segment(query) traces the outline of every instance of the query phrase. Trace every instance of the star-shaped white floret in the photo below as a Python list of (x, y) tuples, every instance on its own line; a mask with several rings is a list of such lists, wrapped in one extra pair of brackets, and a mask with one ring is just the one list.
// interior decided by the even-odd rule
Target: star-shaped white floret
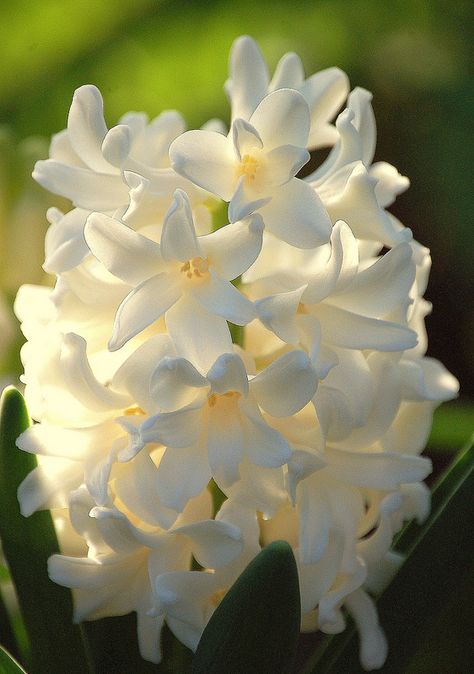
[(134, 287), (118, 308), (113, 334), (109, 344), (110, 350), (116, 350), (164, 314), (168, 329), (179, 350), (182, 343), (187, 353), (194, 350), (198, 356), (206, 348), (213, 359), (230, 345), (230, 336), (226, 321), (243, 326), (255, 317), (254, 305), (230, 282), (249, 268), (258, 255), (261, 247), (263, 227), (260, 216), (255, 215), (244, 221), (236, 222), (208, 235), (197, 237), (188, 198), (182, 190), (176, 190), (173, 203), (165, 219), (160, 244), (139, 234), (120, 222), (102, 214), (94, 213), (88, 220), (85, 231), (86, 240), (92, 252), (110, 272)]
[(264, 221), (266, 228), (276, 236), (293, 245), (302, 248), (311, 248), (327, 242), (331, 227), (329, 218), (316, 193), (309, 185), (294, 176), (309, 159), (309, 154), (305, 148), (310, 122), (308, 106), (301, 94), (291, 89), (280, 89), (264, 97), (248, 121), (240, 118), (234, 120), (228, 136), (209, 131), (195, 130), (184, 133), (173, 142), (170, 148), (170, 157), (173, 168), (179, 173), (201, 187), (229, 202), (229, 217), (231, 221), (239, 220), (258, 210)]
[(264, 420), (261, 409), (274, 417), (290, 416), (306, 405), (315, 393), (317, 385), (317, 377), (306, 354), (300, 349), (287, 353), (249, 381), (243, 361), (237, 354), (227, 353), (220, 356), (204, 377), (191, 363), (182, 358), (167, 358), (160, 363), (152, 379), (151, 387), (152, 395), (163, 411), (142, 424), (140, 431), (143, 443), (157, 442), (168, 447), (158, 467), (157, 477), (158, 489), (162, 502), (170, 507), (181, 511), (188, 499), (200, 491), (213, 476), (224, 489), (239, 479), (239, 464), (245, 459), (260, 466), (277, 467), (284, 465), (291, 456), (291, 450), (285, 438)]
[(224, 86), (231, 103), (233, 119), (240, 117), (248, 120), (262, 99), (270, 92), (283, 88), (290, 88), (299, 91), (308, 103), (311, 119), (311, 126), (307, 146), (312, 148), (333, 144), (338, 135), (330, 121), (337, 112), (348, 94), (349, 87), (347, 75), (337, 67), (328, 68), (305, 78), (303, 65), (299, 56), (294, 53), (286, 53), (277, 64), (273, 78), (270, 80), (267, 66), (258, 46), (252, 38), (244, 35), (236, 39), (231, 50), (229, 71), (230, 76)]

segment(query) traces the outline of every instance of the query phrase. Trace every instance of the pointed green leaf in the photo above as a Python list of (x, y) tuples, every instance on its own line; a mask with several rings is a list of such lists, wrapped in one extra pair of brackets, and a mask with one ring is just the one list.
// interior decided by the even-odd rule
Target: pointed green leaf
[(276, 541), (264, 549), (248, 566), (227, 593), (210, 620), (202, 636), (193, 663), (192, 674), (239, 674), (255, 672), (261, 674), (287, 674), (291, 669), (299, 634), (300, 616), (300, 600), (297, 567), (291, 548), (286, 542)]
[(2, 393), (0, 417), (0, 536), (4, 553), (16, 588), (22, 615), (30, 643), (30, 656), (29, 669), (32, 674), (82, 674), (89, 672), (79, 628), (72, 624), (72, 599), (70, 591), (53, 583), (47, 575), (47, 561), (49, 556), (59, 551), (53, 523), (49, 512), (43, 511), (26, 518), (21, 515), (17, 498), (17, 488), (21, 482), (36, 465), (36, 457), (18, 449), (15, 443), (16, 439), (29, 425), (29, 418), (23, 398), (15, 388), (9, 387)]
[[(2, 594), (0, 594), (0, 636), (1, 644), (11, 653), (18, 657), (19, 655), (19, 650), (11, 619), (3, 598)], [(1, 674), (1, 668), (0, 673)]]
[(9, 655), (9, 653), (0, 646), (0, 674), (25, 674), (25, 670)]
[[(429, 636), (459, 587), (467, 584), (474, 564), (474, 547), (472, 543), (472, 531), (474, 527), (474, 512), (472, 508), (472, 495), (474, 487), (474, 447), (470, 445), (461, 451), (452, 465), (436, 484), (433, 490), (432, 511), (428, 519), (421, 527), (410, 523), (397, 541), (397, 549), (407, 553), (407, 559), (396, 576), (377, 601), (379, 617), (389, 643), (389, 654), (386, 664), (378, 671), (382, 674), (405, 674), (410, 663)], [(350, 620), (346, 631), (341, 634), (328, 638), (306, 664), (303, 674), (362, 674), (363, 669), (359, 666), (357, 636), (353, 625)], [(469, 658), (468, 650), (465, 655)]]

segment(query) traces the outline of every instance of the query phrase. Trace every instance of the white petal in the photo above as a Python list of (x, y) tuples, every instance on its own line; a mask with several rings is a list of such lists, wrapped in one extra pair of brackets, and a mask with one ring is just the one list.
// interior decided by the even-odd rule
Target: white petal
[(329, 298), (330, 303), (348, 310), (368, 316), (379, 317), (386, 315), (393, 309), (404, 305), (407, 301), (409, 292), (415, 278), (415, 267), (412, 257), (412, 251), (409, 243), (402, 243), (392, 249), (380, 258), (372, 265), (356, 275), (350, 285), (345, 288), (341, 293), (337, 293)]
[(43, 267), (48, 273), (61, 273), (70, 269), (78, 265), (89, 252), (89, 249), (84, 237), (84, 227), (89, 211), (83, 209), (75, 208), (63, 216), (51, 225), (47, 231), (45, 241), (46, 257)]
[(354, 111), (354, 119), (353, 123), (360, 135), (362, 146), (362, 152), (361, 159), (366, 166), (370, 166), (372, 162), (375, 150), (376, 140), (376, 130), (374, 114), (371, 103), (372, 99), (372, 94), (368, 91), (360, 87), (356, 87), (350, 94), (348, 100), (348, 108)]
[(342, 440), (349, 435), (355, 423), (350, 404), (345, 393), (324, 383), (318, 389), (313, 401), (321, 427), (325, 436), (332, 441), (337, 441)]
[(242, 536), (239, 528), (227, 522), (211, 520), (206, 520), (196, 523), (187, 525), (173, 529), (173, 534), (179, 534), (187, 536), (192, 541), (193, 555), (202, 566), (206, 567), (215, 568), (227, 564), (240, 554), (242, 547)]
[(170, 147), (170, 158), (172, 166), (176, 172), (182, 175), (201, 187), (217, 195), (226, 201), (231, 200), (236, 180), (236, 162), (232, 142), (226, 137), (219, 133), (200, 130), (187, 131), (175, 140)]
[(37, 161), (32, 176), (41, 185), (47, 190), (71, 200), (76, 206), (93, 211), (98, 210), (114, 210), (120, 206), (128, 203), (128, 191), (127, 187), (119, 175), (115, 175), (103, 173), (96, 173), (90, 169), (70, 166), (51, 159)]
[(300, 57), (295, 53), (291, 52), (285, 54), (279, 61), (277, 65), (269, 87), (269, 91), (273, 91), (282, 88), (288, 88), (297, 89), (303, 83), (304, 77), (304, 69)]
[(107, 129), (104, 118), (102, 97), (98, 89), (92, 85), (84, 85), (75, 91), (68, 118), (68, 134), (73, 149), (86, 165), (98, 172), (104, 171), (109, 173), (114, 169), (103, 155), (101, 149), (102, 143), (107, 133)]
[(208, 458), (212, 473), (218, 483), (226, 487), (236, 482), (240, 476), (238, 467), (243, 458), (244, 452), (244, 437), (241, 420), (236, 400), (227, 405), (220, 400), (215, 408), (210, 409), (207, 446), (208, 450)]
[(408, 189), (410, 182), (406, 176), (402, 176), (395, 167), (385, 162), (376, 162), (369, 168), (369, 175), (377, 180), (375, 187), (375, 194), (379, 203), (383, 208), (387, 208), (394, 202), (396, 197)]
[(118, 168), (122, 168), (130, 153), (132, 140), (130, 130), (128, 126), (121, 124), (110, 129), (104, 139), (102, 145), (102, 154), (109, 163)]
[(118, 427), (113, 424), (111, 429), (107, 424), (81, 429), (63, 427), (40, 423), (30, 427), (19, 436), (16, 441), (17, 447), (27, 452), (49, 456), (57, 456), (74, 460), (81, 461), (85, 459), (88, 453), (100, 443), (111, 441), (117, 436)]
[(433, 421), (433, 413), (438, 404), (437, 402), (428, 401), (422, 402), (414, 402), (402, 401), (396, 417), (389, 430), (381, 440), (382, 448), (386, 451), (396, 451), (405, 454), (421, 454), (425, 448), (430, 434)]
[(289, 416), (294, 414), (305, 406), (313, 396), (317, 387), (317, 379), (308, 356), (301, 350), (294, 350), (282, 356), (258, 374), (251, 382), (250, 386), (253, 394), (263, 409), (273, 416), (278, 417)]
[(117, 220), (101, 213), (92, 213), (87, 220), (84, 232), (86, 240), (92, 252), (112, 274), (130, 284), (135, 285), (157, 274), (162, 266), (162, 261), (159, 245), (136, 232)]
[(71, 491), (78, 488), (83, 480), (83, 468), (80, 462), (72, 461), (55, 457), (44, 457), (41, 464), (32, 470), (19, 485), (17, 492), (21, 515), (28, 517), (37, 510), (48, 509), (55, 507), (64, 508), (68, 506), (68, 501)]
[(227, 225), (210, 234), (200, 237), (199, 241), (204, 257), (208, 258), (211, 265), (223, 279), (233, 280), (248, 270), (257, 258), (261, 250), (264, 225), (260, 214), (254, 214), (247, 219)]
[(174, 572), (164, 573), (156, 578), (155, 589), (156, 595), (166, 614), (166, 620), (172, 630), (181, 641), (190, 648), (195, 650), (209, 615), (209, 606), (212, 594), (221, 587), (219, 578), (214, 574), (195, 571)]
[(168, 274), (162, 273), (147, 279), (128, 294), (117, 310), (112, 337), (109, 342), (109, 350), (114, 351), (122, 347), (126, 342), (146, 328), (161, 316), (180, 299), (181, 288), (174, 278), (170, 278)]
[(160, 168), (165, 168), (169, 166), (169, 147), (172, 141), (186, 130), (186, 124), (181, 114), (174, 110), (168, 110), (163, 112), (149, 123), (142, 133), (134, 139), (133, 154), (138, 157), (145, 165)]
[(298, 307), (305, 288), (304, 286), (293, 291), (285, 293), (280, 293), (257, 301), (255, 305), (259, 318), (266, 327), (273, 332), (281, 339), (288, 344), (297, 345), (299, 342), (299, 335), (295, 319)]
[(65, 129), (52, 135), (49, 151), (49, 157), (65, 164), (76, 166), (86, 167), (72, 147), (70, 140), (69, 130)]
[(337, 137), (334, 127), (327, 124), (337, 112), (346, 98), (349, 88), (347, 75), (338, 68), (333, 67), (321, 71), (311, 76), (299, 89), (306, 99), (310, 108), (311, 120), (311, 127), (308, 147), (319, 147), (332, 144)]
[[(316, 471), (324, 467), (326, 463), (320, 454), (315, 454), (306, 450), (295, 449), (292, 453), (291, 461), (288, 462), (287, 485), (292, 505), (294, 506), (296, 501), (296, 489), (301, 481), (302, 482)], [(303, 508), (303, 512), (300, 516), (300, 524), (305, 511)]]
[(366, 239), (380, 241), (390, 247), (398, 243), (412, 238), (411, 231), (407, 229), (397, 230), (392, 223), (388, 215), (378, 203), (375, 193), (376, 180), (370, 176), (361, 162), (357, 162), (342, 192), (338, 191), (332, 198), (324, 199), (324, 203), (330, 216), (333, 221), (344, 220), (350, 226), (356, 237)]
[(196, 389), (203, 387), (208, 385), (206, 378), (202, 376), (190, 362), (183, 358), (165, 357), (160, 361), (151, 378), (150, 383), (150, 394), (159, 407), (164, 411), (172, 411), (187, 405), (196, 397)]
[(295, 90), (289, 89), (280, 89), (267, 95), (258, 106), (249, 121), (258, 130), (266, 151), (287, 144), (305, 148), (307, 141), (310, 125), (309, 108), (303, 96)]
[(175, 448), (187, 448), (194, 444), (198, 441), (202, 428), (202, 407), (205, 402), (205, 398), (179, 410), (165, 413), (161, 413), (151, 417), (143, 423), (140, 430), (143, 441), (148, 442), (158, 443)]
[(404, 399), (415, 401), (431, 400), (436, 401), (442, 401), (449, 400), (456, 396), (459, 389), (459, 384), (455, 377), (437, 360), (430, 358), (423, 358), (418, 360), (402, 360), (399, 365), (400, 371), (400, 380), (402, 384), (402, 395)]
[(300, 169), (309, 161), (310, 157), (309, 153), (306, 149), (287, 144), (272, 149), (266, 156), (266, 163), (264, 175), (266, 183), (272, 186), (280, 186), (286, 183), (297, 174)]
[(394, 421), (400, 405), (400, 384), (398, 376), (397, 363), (393, 361), (382, 353), (374, 352), (368, 356), (367, 361), (371, 371), (373, 382), (373, 401), (370, 412), (363, 426), (355, 428), (348, 439), (348, 446), (352, 449), (365, 449), (382, 437)]
[(123, 513), (113, 508), (98, 506), (94, 506), (89, 513), (89, 516), (97, 520), (97, 526), (106, 545), (116, 552), (123, 554), (130, 554), (140, 549), (141, 545), (134, 535), (134, 528)]
[(118, 499), (132, 512), (144, 522), (153, 526), (167, 529), (174, 524), (178, 515), (177, 511), (164, 506), (159, 499), (156, 481), (157, 477), (157, 467), (146, 451), (140, 453), (129, 463), (115, 465), (114, 491)]
[(312, 273), (308, 286), (301, 301), (308, 304), (314, 304), (318, 303), (333, 293), (334, 289), (343, 281), (347, 281), (349, 274), (356, 273), (359, 263), (357, 242), (346, 222), (338, 221), (332, 229), (330, 255), (326, 263)]
[(242, 36), (235, 40), (232, 46), (229, 65), (230, 77), (224, 86), (231, 102), (232, 110), (232, 118), (241, 117), (248, 120), (267, 91), (269, 79), (267, 67), (259, 48), (255, 41), (248, 36)]
[(314, 484), (310, 479), (301, 481), (298, 491), (298, 503), (300, 519), (299, 535), (300, 557), (303, 564), (313, 564), (318, 562), (324, 554), (329, 542), (329, 530), (333, 525), (333, 521), (329, 501), (324, 486), (319, 483)]
[(102, 411), (122, 409), (130, 404), (130, 396), (117, 393), (99, 383), (93, 373), (87, 358), (87, 344), (83, 338), (73, 333), (64, 335), (60, 358), (62, 369), (69, 389), (77, 399), (86, 407), (94, 411)]
[(415, 332), (399, 324), (379, 319), (365, 317), (342, 309), (325, 304), (317, 306), (314, 311), (321, 324), (323, 341), (346, 348), (365, 349), (374, 349), (382, 351), (401, 351), (414, 347), (417, 342), (417, 337)]
[(366, 422), (371, 409), (374, 403), (374, 383), (372, 379), (372, 373), (363, 354), (357, 350), (335, 349), (339, 367), (334, 367), (325, 380), (324, 385), (335, 388), (344, 393), (346, 400), (349, 405), (354, 422), (356, 426), (363, 426)]
[(232, 134), (234, 146), (239, 160), (247, 153), (249, 153), (256, 148), (260, 149), (264, 146), (258, 133), (254, 127), (243, 119), (234, 119), (232, 126)]
[(63, 586), (75, 588), (82, 588), (92, 591), (104, 587), (108, 588), (111, 584), (123, 581), (136, 570), (136, 563), (128, 557), (113, 555), (99, 563), (92, 559), (71, 557), (60, 555), (54, 555), (48, 559), (48, 572), (51, 579)]
[(186, 261), (194, 257), (200, 256), (201, 252), (195, 231), (191, 208), (187, 194), (182, 190), (178, 189), (174, 192), (172, 205), (168, 211), (163, 226), (161, 241), (161, 252), (164, 259)]
[(227, 323), (223, 318), (209, 314), (195, 299), (188, 295), (183, 295), (166, 314), (166, 324), (169, 332), (175, 344), (177, 353), (183, 356), (193, 363), (201, 371), (206, 373), (218, 357), (223, 353), (228, 353), (232, 351), (232, 343)]
[(231, 353), (226, 353), (219, 357), (208, 372), (208, 380), (211, 385), (213, 393), (224, 394), (230, 391), (236, 391), (247, 397), (249, 389), (247, 373), (243, 361), (237, 354)]
[(312, 248), (328, 242), (331, 231), (331, 223), (328, 215), (315, 191), (305, 182), (295, 178), (279, 188), (272, 196), (271, 201), (262, 207), (260, 212), (265, 224), (266, 228), (279, 238), (288, 243), (299, 248)]
[(272, 196), (266, 196), (262, 197), (252, 189), (248, 187), (244, 176), (241, 176), (236, 184), (236, 188), (229, 204), (228, 214), (230, 222), (232, 223), (245, 218), (271, 201)]
[(246, 454), (252, 463), (262, 466), (272, 468), (278, 467), (287, 463), (291, 457), (291, 450), (287, 442), (279, 432), (269, 426), (263, 419), (257, 409), (253, 409), (250, 403), (245, 405), (241, 403), (242, 417), (242, 424), (245, 435), (245, 446)]
[(253, 303), (249, 300), (233, 285), (228, 281), (219, 277), (212, 269), (210, 269), (208, 278), (193, 288), (192, 293), (195, 300), (201, 304), (204, 309), (212, 314), (216, 314), (237, 325), (245, 325), (257, 317)]
[(128, 392), (139, 407), (149, 412), (157, 412), (155, 401), (151, 399), (150, 380), (155, 364), (159, 363), (163, 358), (170, 357), (175, 355), (174, 347), (169, 336), (165, 334), (157, 334), (148, 339), (126, 359), (113, 376), (110, 386), (115, 390), (121, 392)]
[(329, 590), (335, 580), (341, 562), (343, 549), (342, 542), (342, 537), (333, 535), (329, 536), (329, 541), (324, 554), (320, 560), (314, 564), (304, 564), (299, 561), (299, 554), (297, 560), (299, 573), (302, 615), (316, 607)]
[[(224, 487), (228, 498), (219, 510), (218, 517), (236, 524), (241, 528), (245, 525), (243, 533), (246, 544), (246, 550), (249, 549), (249, 540), (253, 540), (253, 553), (249, 551), (252, 555), (257, 554), (260, 550), (258, 543), (259, 535), (256, 512), (260, 511), (264, 518), (271, 517), (286, 503), (287, 493), (285, 489), (283, 471), (281, 467), (271, 468), (259, 466), (250, 462), (249, 458), (244, 458), (239, 465), (240, 478), (235, 484)], [(230, 507), (233, 513), (229, 513)]]
[(395, 453), (381, 452), (350, 452), (333, 448), (327, 448), (325, 454), (328, 464), (327, 470), (337, 479), (358, 486), (385, 490), (398, 489), (401, 483), (416, 482), (425, 479), (432, 469), (431, 461), (426, 458)]
[(363, 667), (366, 671), (370, 671), (381, 668), (386, 660), (388, 649), (386, 638), (379, 624), (375, 605), (367, 593), (360, 588), (346, 598), (344, 602), (356, 623), (360, 639), (360, 660)]
[(308, 181), (317, 181), (318, 187), (333, 176), (340, 170), (346, 171), (348, 165), (361, 160), (362, 150), (361, 143), (361, 139), (353, 123), (354, 115), (353, 111), (346, 108), (337, 118), (336, 123), (336, 127), (339, 137), (329, 154), (327, 158), (314, 172), (305, 178)]
[(160, 641), (160, 637), (164, 622), (164, 617), (148, 615), (149, 607), (141, 610), (137, 610), (137, 636), (140, 655), (145, 660), (157, 664), (161, 663), (162, 657), (162, 653)]
[(162, 503), (178, 512), (182, 512), (189, 500), (197, 495), (205, 488), (211, 477), (211, 471), (209, 467), (206, 450), (199, 445), (195, 445), (185, 448), (175, 448), (166, 450), (161, 460), (157, 473), (157, 494)]

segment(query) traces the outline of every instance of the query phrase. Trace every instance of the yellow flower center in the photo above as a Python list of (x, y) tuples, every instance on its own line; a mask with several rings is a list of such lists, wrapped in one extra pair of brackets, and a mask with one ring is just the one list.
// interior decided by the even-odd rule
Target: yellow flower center
[(209, 272), (209, 260), (206, 258), (199, 257), (195, 257), (187, 261), (181, 266), (180, 271), (186, 275), (188, 279), (197, 278), (201, 278)]
[(244, 176), (247, 183), (250, 183), (256, 179), (257, 172), (260, 166), (259, 162), (253, 155), (245, 154), (242, 158), (237, 171), (238, 177)]
[(302, 314), (304, 315), (309, 313), (306, 305), (300, 302), (297, 308), (297, 314)]
[(136, 405), (133, 405), (128, 408), (123, 412), (124, 416), (128, 416), (145, 415), (146, 413), (142, 408)]
[(223, 394), (217, 394), (213, 393), (209, 395), (207, 400), (209, 407), (215, 407), (223, 399), (227, 399), (228, 402), (230, 398), (231, 399), (237, 400), (242, 395), (236, 391), (230, 391)]

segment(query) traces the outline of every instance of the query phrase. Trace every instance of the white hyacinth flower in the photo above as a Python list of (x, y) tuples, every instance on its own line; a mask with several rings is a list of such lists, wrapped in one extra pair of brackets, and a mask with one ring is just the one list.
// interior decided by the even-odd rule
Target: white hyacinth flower
[[(247, 270), (257, 257), (260, 250), (263, 227), (257, 215), (245, 222), (235, 223), (203, 237), (196, 236), (190, 204), (185, 193), (177, 189), (163, 226), (160, 245), (102, 214), (93, 214), (86, 223), (85, 236), (92, 252), (110, 272), (130, 285), (136, 286), (123, 301), (117, 312), (113, 334), (109, 343), (111, 351), (120, 348), (130, 339), (164, 314), (171, 335), (175, 341), (195, 342), (196, 352), (200, 347), (200, 341), (210, 342), (219, 336), (226, 342), (228, 330), (224, 319), (243, 326), (254, 318), (255, 312), (252, 303), (229, 282)], [(197, 314), (203, 321), (198, 335), (192, 327)]]
[[(226, 91), (232, 104), (229, 134), (214, 122), (187, 132), (180, 114), (167, 111), (151, 122), (141, 113), (131, 113), (109, 130), (104, 121), (101, 95), (94, 86), (81, 87), (75, 94), (66, 131), (53, 138), (50, 159), (38, 163), (33, 175), (43, 186), (73, 201), (71, 212), (50, 211), (45, 268), (58, 277), (53, 290), (28, 285), (19, 290), (15, 308), (27, 341), (22, 350), (26, 402), (36, 423), (18, 438), (18, 447), (39, 457), (38, 467), (20, 485), (19, 498), (23, 514), (50, 507), (64, 524), (61, 542), (63, 553), (50, 559), (50, 577), (74, 591), (76, 621), (136, 611), (141, 655), (154, 663), (160, 660), (159, 634), (165, 621), (178, 639), (194, 650), (213, 612), (246, 565), (271, 541), (285, 539), (293, 548), (300, 581), (302, 629), (336, 633), (345, 629), (344, 608), (353, 618), (361, 636), (361, 664), (368, 670), (382, 666), (388, 648), (372, 597), (391, 580), (402, 560), (390, 547), (406, 519), (427, 517), (430, 496), (424, 484), (432, 463), (422, 456), (436, 405), (457, 395), (458, 383), (438, 361), (425, 356), (427, 341), (424, 319), (432, 306), (424, 299), (430, 265), (429, 253), (387, 209), (409, 181), (386, 162), (373, 163), (376, 133), (370, 93), (357, 87), (334, 122), (349, 90), (347, 76), (335, 67), (305, 78), (300, 58), (286, 53), (271, 79), (256, 43), (245, 35), (233, 45)], [(312, 147), (331, 146), (326, 160), (305, 179), (298, 177)], [(224, 226), (213, 215), (229, 204)], [(212, 505), (211, 492), (219, 491), (223, 502)]]
[(294, 177), (300, 168), (309, 161), (309, 154), (305, 148), (310, 125), (309, 110), (303, 96), (291, 89), (281, 89), (270, 94), (263, 99), (251, 116), (248, 122), (239, 118), (233, 121), (229, 136), (214, 132), (200, 130), (186, 132), (175, 140), (170, 147), (170, 157), (175, 170), (199, 186), (229, 202), (229, 216), (231, 221), (239, 220), (258, 210), (264, 220), (266, 228), (278, 237), (297, 247), (312, 248), (328, 240), (330, 232), (329, 219), (316, 194), (305, 182)]

